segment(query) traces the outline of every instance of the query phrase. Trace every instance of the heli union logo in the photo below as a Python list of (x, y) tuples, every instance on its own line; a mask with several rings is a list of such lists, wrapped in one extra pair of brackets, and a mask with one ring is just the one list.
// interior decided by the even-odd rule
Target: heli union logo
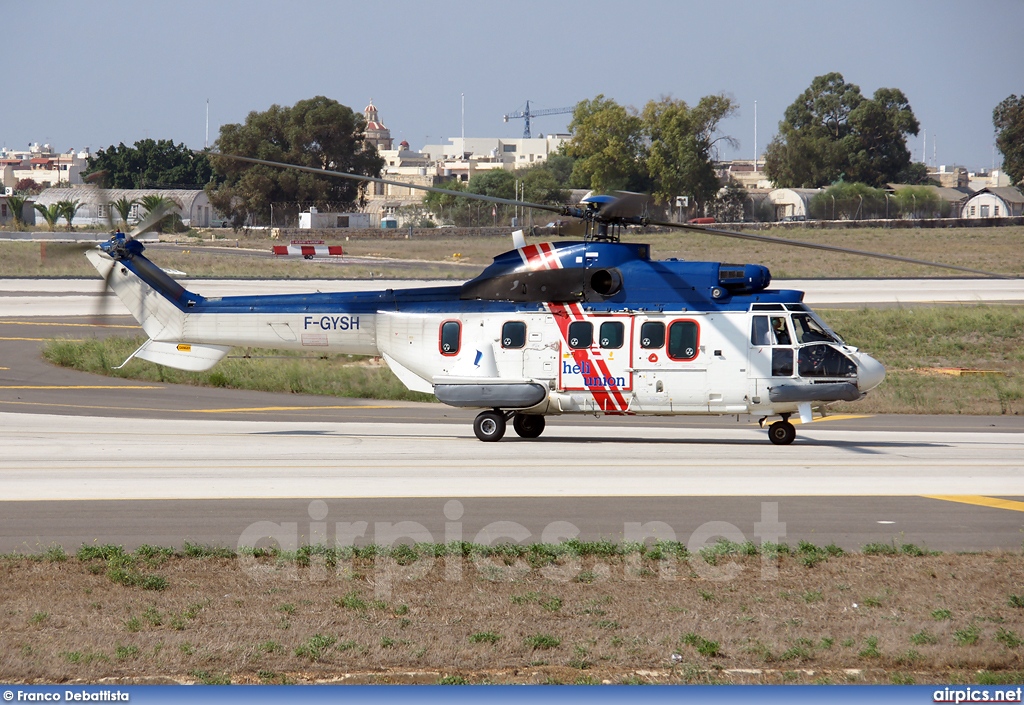
[(588, 361), (584, 361), (578, 364), (573, 364), (569, 362), (563, 361), (562, 375), (583, 375), (583, 384), (590, 388), (611, 388), (616, 387), (621, 388), (626, 386), (625, 378), (608, 375), (593, 374), (593, 365)]

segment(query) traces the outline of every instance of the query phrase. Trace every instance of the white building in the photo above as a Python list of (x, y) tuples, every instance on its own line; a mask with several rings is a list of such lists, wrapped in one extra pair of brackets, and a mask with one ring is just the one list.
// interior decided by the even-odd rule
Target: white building
[(985, 188), (970, 197), (963, 206), (961, 213), (961, 218), (996, 218), (1020, 216), (1024, 215), (1024, 195), (1017, 188), (1009, 187), (996, 187), (992, 188)]
[[(210, 227), (212, 221), (221, 217), (213, 209), (205, 192), (201, 190), (155, 189), (104, 189), (79, 187), (75, 188), (47, 188), (36, 197), (35, 203), (47, 206), (60, 201), (70, 200), (79, 202), (80, 206), (72, 222), (72, 226), (91, 226), (110, 227), (120, 225), (116, 211), (112, 212), (110, 204), (123, 198), (139, 201), (144, 197), (154, 195), (169, 198), (178, 206), (172, 211), (178, 213), (186, 227), (197, 228)], [(132, 209), (128, 224), (134, 224), (145, 215), (145, 209), (138, 202)]]
[(810, 219), (810, 200), (822, 190), (820, 189), (788, 188), (781, 188), (771, 191), (768, 195), (768, 199), (774, 207), (777, 220), (805, 220)]
[(448, 145), (427, 145), (422, 150), (441, 168), (441, 175), (449, 178), (454, 176), (464, 181), (471, 179), (475, 172), (494, 169), (512, 170), (529, 167), (543, 162), (558, 151), (560, 147), (571, 139), (571, 134), (552, 134), (545, 137), (528, 138), (450, 138)]
[(299, 229), (306, 229), (362, 228), (370, 228), (370, 215), (366, 213), (349, 213), (319, 212), (317, 208), (311, 207), (308, 212), (299, 213)]
[(22, 179), (30, 179), (45, 187), (56, 187), (60, 185), (73, 185), (83, 183), (81, 173), (87, 166), (90, 153), (88, 148), (77, 153), (73, 148), (64, 153), (55, 153), (49, 144), (34, 143), (27, 151), (11, 150), (5, 147), (0, 150), (0, 176), (3, 186), (13, 188)]

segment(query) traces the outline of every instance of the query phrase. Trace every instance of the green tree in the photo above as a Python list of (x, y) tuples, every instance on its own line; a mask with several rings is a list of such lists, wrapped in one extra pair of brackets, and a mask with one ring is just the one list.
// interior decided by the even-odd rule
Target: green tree
[[(822, 220), (852, 220), (885, 217), (887, 202), (886, 192), (882, 189), (874, 188), (862, 183), (840, 181), (813, 197), (809, 205), (811, 218)], [(890, 213), (891, 217), (897, 215), (895, 202)]]
[[(423, 201), (424, 206), (444, 224), (456, 224), (456, 212), (465, 209), (468, 200), (453, 195), (434, 192), (428, 192)], [(467, 191), (467, 183), (454, 179), (440, 184), (439, 187), (451, 191)]]
[(512, 172), (501, 169), (478, 172), (469, 180), (468, 192), (511, 200), (515, 198), (515, 177)]
[(907, 218), (927, 218), (948, 215), (948, 204), (943, 209), (943, 203), (934, 190), (926, 187), (917, 186), (915, 187), (901, 188), (894, 194), (893, 198), (896, 202), (902, 217)]
[(558, 171), (549, 167), (544, 161), (532, 167), (518, 170), (514, 174), (523, 184), (522, 199), (529, 202), (554, 205), (566, 203), (569, 195), (564, 186), (564, 182), (559, 182)]
[(996, 144), (1003, 156), (1003, 169), (1014, 184), (1021, 182), (1024, 178), (1024, 96), (1011, 95), (1001, 102), (993, 111), (993, 119), (996, 135)]
[(621, 106), (599, 94), (594, 100), (582, 101), (576, 105), (569, 128), (574, 136), (564, 148), (565, 154), (575, 159), (571, 178), (573, 186), (600, 191), (622, 190), (648, 192), (650, 184), (646, 166), (647, 148), (643, 121), (634, 109)]
[(556, 182), (562, 189), (570, 188), (572, 173), (576, 160), (572, 157), (560, 151), (554, 154), (551, 154), (545, 162), (541, 163), (540, 167), (551, 173)]
[(937, 181), (931, 178), (928, 173), (926, 165), (921, 162), (912, 162), (896, 176), (895, 183), (901, 184), (918, 185), (940, 185)]
[(128, 228), (128, 221), (133, 207), (139, 203), (138, 199), (129, 199), (126, 195), (112, 202), (110, 206), (118, 215), (126, 231)]
[[(333, 100), (320, 96), (287, 107), (272, 105), (266, 112), (250, 112), (244, 124), (222, 125), (216, 147), (223, 153), (370, 176), (379, 176), (385, 164), (374, 146), (365, 140), (365, 120), (362, 115)], [(364, 187), (356, 181), (246, 163), (228, 158), (211, 155), (211, 162), (216, 174), (223, 178), (222, 184), (206, 188), (214, 207), (231, 218), (236, 228), (242, 226), (251, 215), (268, 223), (272, 206), (295, 218), (301, 208), (312, 203), (323, 210), (347, 208), (359, 201)]]
[(65, 219), (67, 224), (67, 229), (69, 232), (73, 229), (72, 224), (73, 219), (82, 204), (76, 199), (67, 199), (59, 201), (55, 204), (58, 208), (59, 216)]
[(11, 195), (6, 198), (7, 204), (11, 212), (14, 222), (14, 227), (19, 230), (24, 227), (23, 211), (25, 204), (29, 201), (26, 197), (15, 195)]
[(814, 79), (809, 87), (786, 110), (777, 135), (768, 145), (765, 155), (765, 172), (777, 187), (820, 187), (842, 180), (863, 182), (875, 187), (894, 180), (910, 166), (910, 156), (906, 146), (906, 134), (918, 134), (919, 126), (904, 94), (897, 89), (879, 88), (871, 100), (865, 99), (857, 85), (846, 83), (841, 74), (833, 72)]
[(896, 88), (879, 88), (870, 100), (866, 100), (850, 113), (851, 142), (845, 179), (877, 186), (895, 181), (911, 164), (911, 157), (906, 144), (906, 135), (918, 135), (919, 125), (904, 94)]
[(56, 223), (61, 216), (61, 210), (58, 203), (54, 203), (47, 206), (37, 203), (33, 204), (34, 209), (42, 215), (47, 224), (49, 231), (54, 232)]
[(182, 143), (177, 145), (168, 140), (143, 139), (128, 147), (122, 143), (97, 152), (91, 156), (83, 176), (87, 181), (107, 188), (130, 189), (149, 188), (202, 187), (211, 181), (213, 171), (207, 155), (195, 152)]
[(719, 122), (737, 111), (735, 103), (724, 95), (705, 96), (692, 109), (684, 101), (665, 98), (659, 101), (651, 101), (646, 105), (642, 116), (649, 143), (647, 168), (656, 201), (664, 203), (680, 195), (690, 196), (698, 212), (704, 212), (705, 205), (715, 200), (720, 185), (712, 163), (717, 143), (722, 140), (734, 145), (736, 141), (727, 136), (716, 136)]
[(749, 195), (747, 190), (735, 180), (730, 180), (716, 195), (709, 210), (718, 222), (741, 222), (745, 219), (744, 208)]
[(180, 222), (180, 215), (177, 211), (181, 206), (174, 199), (156, 194), (150, 194), (142, 197), (138, 201), (141, 207), (145, 210), (147, 214), (162, 211), (168, 211), (167, 215), (159, 220), (159, 221), (152, 229), (158, 232), (163, 232), (168, 229), (173, 230), (178, 228), (174, 227)]

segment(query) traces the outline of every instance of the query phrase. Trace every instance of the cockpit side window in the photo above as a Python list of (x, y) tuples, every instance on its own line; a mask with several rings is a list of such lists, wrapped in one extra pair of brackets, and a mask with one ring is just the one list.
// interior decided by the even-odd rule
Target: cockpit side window
[(778, 345), (787, 346), (792, 344), (791, 338), (786, 321), (786, 317), (782, 316), (771, 316), (771, 326), (774, 339), (774, 344)]
[(751, 344), (757, 346), (788, 346), (793, 345), (786, 316), (754, 316), (752, 320), (751, 339)]
[(800, 344), (804, 344), (816, 342), (827, 342), (842, 343), (841, 339), (825, 326), (824, 323), (811, 314), (807, 313), (794, 313), (792, 317), (797, 339)]
[(766, 346), (771, 344), (770, 327), (769, 328), (768, 316), (761, 316), (760, 315), (752, 317), (751, 340), (751, 344), (755, 346)]

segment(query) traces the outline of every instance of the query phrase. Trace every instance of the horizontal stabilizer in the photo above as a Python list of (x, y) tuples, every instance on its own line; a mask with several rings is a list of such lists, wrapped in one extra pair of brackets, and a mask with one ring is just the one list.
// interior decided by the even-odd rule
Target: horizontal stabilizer
[(232, 347), (215, 345), (188, 343), (158, 342), (148, 339), (132, 356), (147, 360), (165, 366), (188, 371), (199, 372), (208, 370), (227, 355)]

